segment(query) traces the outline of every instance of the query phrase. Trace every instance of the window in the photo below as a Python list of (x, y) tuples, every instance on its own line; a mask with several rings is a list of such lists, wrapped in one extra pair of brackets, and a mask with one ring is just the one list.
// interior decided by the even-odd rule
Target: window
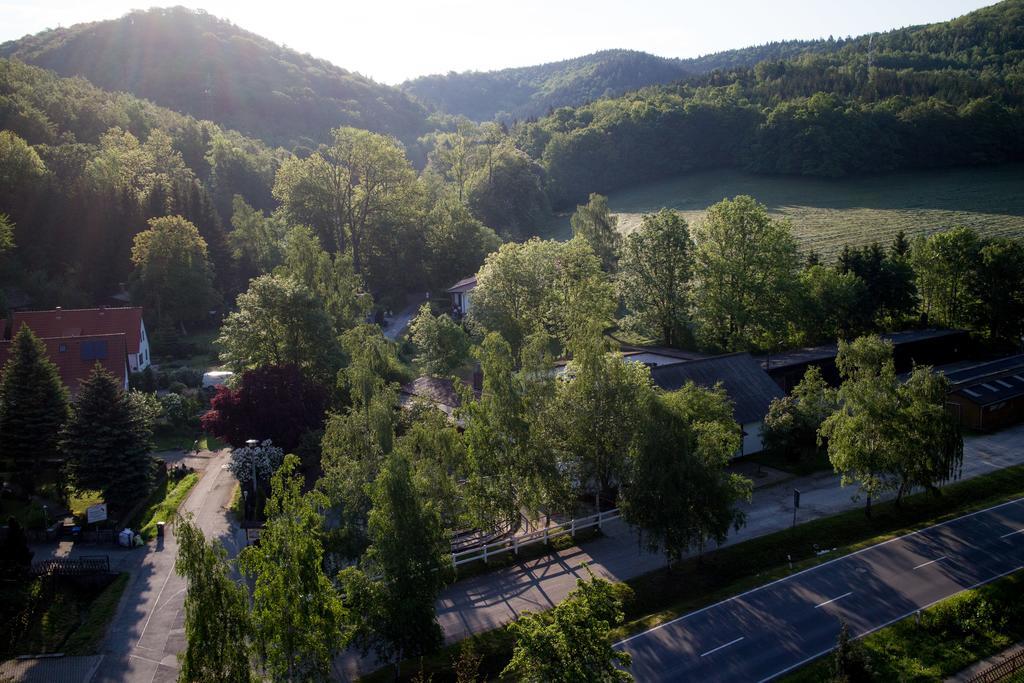
[(80, 349), (80, 354), (81, 360), (86, 361), (99, 360), (106, 359), (108, 355), (108, 347), (106, 339), (97, 341), (82, 341)]
[(64, 343), (60, 343), (59, 346), (59, 353), (63, 353), (67, 352), (67, 345)]

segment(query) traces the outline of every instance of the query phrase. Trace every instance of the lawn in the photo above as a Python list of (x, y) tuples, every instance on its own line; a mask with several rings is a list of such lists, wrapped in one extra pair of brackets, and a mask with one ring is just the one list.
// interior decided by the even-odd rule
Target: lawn
[[(941, 682), (977, 661), (1002, 651), (1024, 637), (1024, 573), (1018, 572), (990, 584), (966, 591), (939, 603), (923, 612), (920, 624), (913, 618), (905, 619), (865, 637), (862, 642), (876, 681)], [(782, 679), (788, 683), (810, 683), (829, 679), (833, 658), (825, 656)]]
[(6, 582), (0, 593), (4, 602), (4, 612), (7, 616), (0, 628), (3, 636), (0, 640), (0, 655), (39, 654), (62, 652), (69, 654), (91, 654), (95, 652), (116, 609), (129, 577), (128, 573), (122, 573), (106, 585), (80, 585), (67, 581), (51, 579), (37, 579), (24, 586), (15, 586), (13, 582)]
[[(642, 215), (667, 207), (679, 210), (691, 224), (702, 216), (706, 207), (724, 198), (747, 193), (768, 207), (773, 215), (790, 219), (802, 250), (815, 250), (827, 259), (836, 256), (844, 244), (863, 245), (876, 241), (888, 244), (900, 229), (911, 235), (934, 232), (958, 225), (973, 227), (984, 235), (1024, 236), (1024, 165), (1012, 164), (999, 166), (896, 173), (887, 175), (835, 180), (778, 176), (759, 176), (732, 170), (723, 170), (695, 173), (610, 193), (609, 206), (619, 216), (621, 229), (627, 233), (639, 226)], [(562, 216), (548, 228), (550, 234), (564, 239), (570, 235), (568, 216)]]
[(145, 539), (150, 540), (155, 536), (158, 521), (170, 522), (193, 486), (197, 483), (199, 476), (194, 472), (188, 474), (176, 483), (165, 479), (151, 494), (147, 505), (136, 523), (138, 527), (128, 524), (129, 528), (136, 529)]

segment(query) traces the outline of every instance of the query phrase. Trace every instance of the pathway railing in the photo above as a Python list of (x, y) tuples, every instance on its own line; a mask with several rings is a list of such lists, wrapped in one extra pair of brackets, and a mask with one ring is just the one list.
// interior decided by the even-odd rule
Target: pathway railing
[(1012, 674), (1024, 669), (1024, 649), (1002, 661), (984, 670), (977, 675), (970, 679), (969, 683), (996, 683), (1007, 678)]
[(490, 557), (511, 551), (517, 555), (522, 547), (540, 543), (547, 544), (553, 539), (566, 535), (575, 535), (578, 531), (595, 527), (600, 528), (604, 523), (620, 517), (620, 512), (617, 508), (585, 517), (554, 525), (522, 535), (514, 535), (470, 549), (451, 553), (454, 567), (480, 560), (487, 562)]

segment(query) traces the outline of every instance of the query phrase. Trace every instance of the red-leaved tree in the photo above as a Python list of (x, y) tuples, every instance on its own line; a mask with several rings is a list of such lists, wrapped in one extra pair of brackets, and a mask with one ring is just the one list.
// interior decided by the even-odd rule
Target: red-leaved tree
[(248, 439), (269, 440), (289, 453), (298, 446), (304, 433), (322, 428), (327, 401), (327, 392), (323, 387), (306, 379), (295, 365), (277, 366), (267, 366), (244, 372), (237, 390), (219, 386), (211, 402), (211, 408), (202, 418), (202, 426), (205, 431), (227, 441), (235, 448), (243, 446)]

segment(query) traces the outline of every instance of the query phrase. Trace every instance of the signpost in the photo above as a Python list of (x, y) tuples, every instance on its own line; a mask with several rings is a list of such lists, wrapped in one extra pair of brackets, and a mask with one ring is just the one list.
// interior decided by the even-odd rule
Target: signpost
[(100, 503), (87, 508), (87, 523), (92, 524), (98, 523), (107, 520), (107, 505), (104, 503)]
[(794, 504), (793, 513), (793, 528), (795, 528), (797, 514), (797, 510), (800, 506), (800, 500), (801, 492), (797, 489), (793, 489), (793, 506)]

